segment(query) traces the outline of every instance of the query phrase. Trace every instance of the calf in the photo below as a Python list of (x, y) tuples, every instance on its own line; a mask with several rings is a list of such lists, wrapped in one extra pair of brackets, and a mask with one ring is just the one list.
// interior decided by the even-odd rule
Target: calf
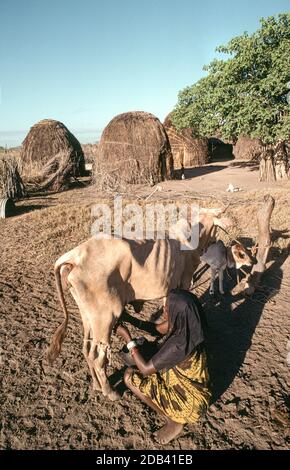
[(214, 293), (214, 282), (216, 277), (220, 278), (219, 279), (219, 293), (224, 294), (223, 286), (223, 282), (224, 272), (227, 267), (231, 268), (232, 267), (239, 269), (243, 266), (252, 266), (252, 261), (245, 248), (240, 244), (236, 243), (229, 247), (226, 247), (222, 241), (218, 239), (218, 241), (210, 245), (206, 252), (199, 258), (203, 261), (209, 265), (211, 269), (211, 277), (210, 294), (213, 295)]

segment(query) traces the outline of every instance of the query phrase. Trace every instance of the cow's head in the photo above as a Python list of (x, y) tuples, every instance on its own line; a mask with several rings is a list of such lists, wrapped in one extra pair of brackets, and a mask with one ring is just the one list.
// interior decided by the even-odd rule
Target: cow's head
[(180, 218), (174, 225), (170, 226), (169, 231), (169, 238), (178, 240), (180, 243), (182, 248), (186, 250), (190, 250), (195, 249), (194, 242), (197, 240), (192, 240), (192, 227), (190, 223), (184, 218)]

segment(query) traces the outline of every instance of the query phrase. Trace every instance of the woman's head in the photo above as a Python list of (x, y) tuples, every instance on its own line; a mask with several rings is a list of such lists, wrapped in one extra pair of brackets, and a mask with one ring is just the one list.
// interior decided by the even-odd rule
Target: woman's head
[(172, 360), (176, 361), (176, 364), (184, 359), (200, 344), (204, 341), (203, 320), (203, 312), (202, 307), (196, 296), (189, 292), (184, 290), (174, 289), (170, 293), (164, 307), (164, 313), (168, 315), (169, 328), (166, 340), (159, 352), (154, 357), (154, 364), (157, 370), (170, 367)]
[[(170, 329), (177, 329), (178, 325), (182, 330), (182, 324), (185, 328), (185, 323), (187, 323), (187, 318), (190, 321), (193, 314), (197, 310), (200, 317), (201, 310), (202, 308), (196, 296), (189, 292), (184, 290), (178, 289), (172, 289), (167, 299), (167, 312)], [(182, 333), (182, 331), (179, 332)]]

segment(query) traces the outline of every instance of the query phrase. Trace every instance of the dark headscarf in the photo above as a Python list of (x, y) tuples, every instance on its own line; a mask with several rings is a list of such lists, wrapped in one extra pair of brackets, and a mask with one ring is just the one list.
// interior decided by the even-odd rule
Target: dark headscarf
[(205, 316), (201, 304), (195, 295), (187, 291), (175, 289), (170, 292), (168, 300), (169, 322), (169, 331), (166, 339), (160, 349), (152, 358), (152, 362), (154, 367), (157, 371), (170, 369), (179, 364), (191, 354), (197, 346), (201, 344), (204, 340), (204, 335), (203, 328), (205, 325)]

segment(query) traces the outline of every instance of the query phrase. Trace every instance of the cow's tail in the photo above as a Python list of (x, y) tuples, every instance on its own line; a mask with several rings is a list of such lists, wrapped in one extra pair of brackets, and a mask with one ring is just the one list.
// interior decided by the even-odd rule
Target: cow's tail
[(51, 340), (50, 345), (47, 351), (47, 358), (49, 363), (52, 364), (59, 354), (61, 350), (61, 347), (65, 337), (67, 328), (69, 315), (67, 309), (63, 291), (63, 286), (64, 268), (66, 268), (65, 275), (66, 273), (66, 278), (68, 273), (74, 266), (70, 263), (64, 262), (60, 258), (56, 263), (54, 269), (55, 278), (56, 282), (56, 286), (60, 302), (63, 310), (64, 316), (64, 320), (55, 332)]

